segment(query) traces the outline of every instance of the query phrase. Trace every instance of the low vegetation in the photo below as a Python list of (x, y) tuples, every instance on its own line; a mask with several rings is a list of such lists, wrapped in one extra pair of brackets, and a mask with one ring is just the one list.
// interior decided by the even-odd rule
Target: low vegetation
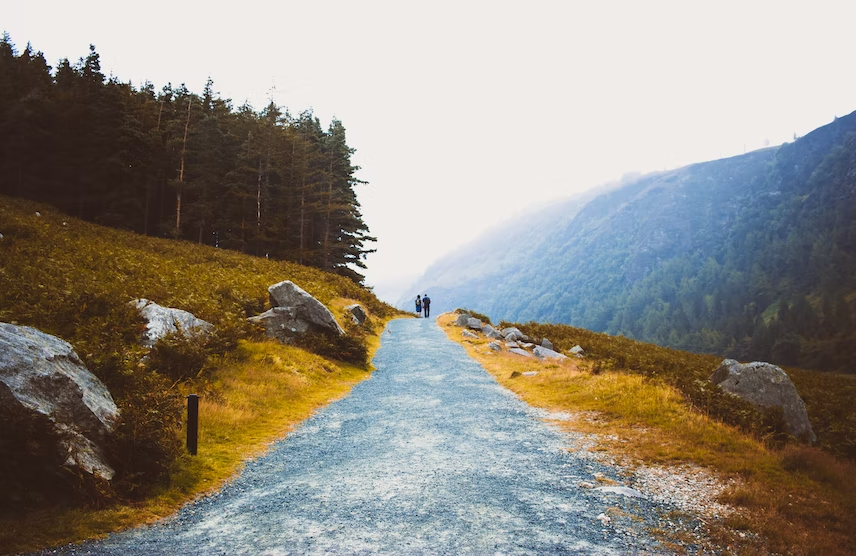
[[(0, 553), (30, 550), (62, 542), (71, 542), (170, 514), (182, 503), (220, 484), (237, 471), (245, 459), (259, 453), (320, 406), (346, 393), (354, 383), (368, 376), (368, 361), (384, 323), (398, 312), (347, 278), (286, 262), (277, 262), (185, 242), (150, 238), (97, 226), (67, 217), (42, 204), (0, 197), (0, 321), (35, 327), (70, 342), (86, 365), (111, 389), (123, 416), (108, 451), (118, 473), (110, 484), (82, 484), (61, 480), (61, 492), (39, 488), (40, 466), (21, 465), (0, 469)], [(245, 318), (267, 309), (267, 286), (288, 278), (330, 307), (348, 333), (343, 339), (308, 339), (300, 348), (268, 341)], [(217, 332), (207, 338), (169, 337), (147, 355), (138, 343), (146, 324), (128, 301), (144, 297), (163, 305), (187, 310), (215, 325)], [(186, 394), (201, 395), (199, 456), (184, 454), (182, 424)], [(354, 325), (343, 307), (360, 302), (370, 316), (364, 325)], [(0, 466), (22, 463), (25, 450), (16, 459), (0, 461)], [(31, 449), (35, 463), (41, 452)]]
[[(669, 467), (690, 464), (702, 466), (722, 478), (737, 481), (719, 500), (736, 508), (735, 513), (709, 524), (707, 534), (717, 549), (736, 554), (853, 554), (856, 548), (856, 465), (845, 457), (850, 442), (840, 430), (852, 415), (852, 404), (830, 407), (856, 393), (850, 376), (818, 375), (833, 382), (816, 381), (817, 372), (788, 370), (807, 402), (822, 448), (801, 445), (778, 432), (777, 419), (748, 411), (740, 404), (734, 406), (738, 418), (728, 419), (729, 406), (700, 383), (707, 378), (722, 359), (709, 356), (700, 356), (560, 325), (516, 325), (525, 333), (536, 338), (548, 337), (561, 352), (579, 344), (587, 351), (586, 359), (572, 359), (562, 363), (541, 361), (487, 350), (487, 339), (464, 340), (448, 314), (438, 320), (451, 338), (459, 342), (503, 385), (534, 406), (578, 416), (562, 424), (570, 431), (596, 434), (599, 444), (595, 449), (627, 462)], [(523, 375), (527, 371), (537, 371), (537, 375)]]

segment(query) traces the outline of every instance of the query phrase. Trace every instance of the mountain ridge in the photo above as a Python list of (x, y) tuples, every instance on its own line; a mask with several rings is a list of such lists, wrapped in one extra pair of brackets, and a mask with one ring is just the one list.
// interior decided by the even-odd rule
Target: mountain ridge
[[(492, 243), (481, 238), (462, 250), (462, 254), (482, 252), (481, 258), (458, 256), (436, 262), (418, 283), (418, 290), (429, 292), (438, 311), (468, 306), (499, 320), (563, 323), (693, 351), (725, 354), (738, 358), (766, 358), (782, 364), (848, 371), (847, 354), (852, 351), (844, 340), (855, 339), (853, 292), (856, 251), (856, 116), (853, 112), (790, 143), (724, 159), (697, 163), (673, 170), (644, 175), (595, 196), (575, 212), (547, 211), (530, 216), (529, 225), (505, 227), (505, 234), (512, 237), (519, 229), (528, 241), (511, 245), (503, 266), (479, 267)], [(796, 320), (788, 313), (795, 311), (802, 316)]]

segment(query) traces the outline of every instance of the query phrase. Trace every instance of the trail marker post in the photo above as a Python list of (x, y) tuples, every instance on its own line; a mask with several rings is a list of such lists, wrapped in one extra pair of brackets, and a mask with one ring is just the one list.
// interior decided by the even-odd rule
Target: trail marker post
[(187, 436), (186, 440), (187, 448), (190, 454), (195, 456), (197, 454), (198, 440), (198, 412), (199, 396), (195, 394), (191, 394), (187, 396)]

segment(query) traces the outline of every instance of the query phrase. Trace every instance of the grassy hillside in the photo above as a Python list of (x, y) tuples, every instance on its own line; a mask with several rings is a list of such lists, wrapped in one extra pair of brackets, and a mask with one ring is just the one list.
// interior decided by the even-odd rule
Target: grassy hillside
[[(81, 539), (165, 515), (195, 495), (215, 487), (233, 474), (247, 457), (254, 456), (321, 405), (345, 394), (353, 384), (369, 375), (367, 361), (386, 320), (398, 313), (349, 279), (291, 263), (276, 262), (185, 242), (155, 239), (90, 224), (66, 216), (43, 205), (0, 196), (0, 321), (39, 328), (70, 342), (91, 371), (106, 383), (122, 412), (122, 420), (108, 450), (118, 472), (111, 484), (69, 481), (56, 473), (38, 471), (39, 450), (28, 451), (35, 440), (9, 433), (0, 438), (5, 453), (15, 453), (16, 464), (0, 470), (0, 552), (27, 550)], [(267, 286), (288, 278), (329, 306), (348, 334), (341, 340), (324, 339), (305, 343), (306, 350), (269, 341), (245, 319), (268, 308)], [(146, 324), (127, 303), (134, 298), (147, 298), (165, 306), (185, 309), (214, 324), (218, 331), (208, 339), (167, 338), (147, 357), (137, 342)], [(189, 392), (200, 394), (200, 444), (198, 457), (184, 455), (182, 425), (185, 397)], [(354, 301), (362, 304), (370, 315), (365, 326), (354, 325), (343, 308)], [(14, 450), (15, 441), (26, 447)]]
[[(856, 464), (828, 453), (846, 453), (854, 439), (852, 426), (854, 413), (851, 401), (856, 393), (856, 377), (788, 370), (808, 406), (809, 414), (824, 449), (797, 444), (777, 433), (774, 419), (714, 394), (705, 380), (722, 359), (688, 353), (562, 325), (518, 325), (528, 336), (548, 337), (559, 350), (567, 350), (579, 343), (588, 352), (585, 360), (571, 359), (565, 362), (541, 361), (504, 352), (497, 354), (487, 348), (488, 339), (464, 340), (449, 314), (438, 319), (450, 338), (460, 342), (499, 382), (532, 405), (566, 417), (558, 424), (574, 434), (595, 435), (591, 449), (608, 461), (618, 461), (628, 468), (655, 468), (670, 478), (671, 488), (681, 492), (684, 470), (701, 468), (727, 486), (718, 496), (718, 501), (735, 509), (718, 517), (703, 515), (704, 535), (685, 539), (700, 546), (705, 553), (819, 555), (856, 553)], [(692, 495), (704, 499), (703, 492)]]

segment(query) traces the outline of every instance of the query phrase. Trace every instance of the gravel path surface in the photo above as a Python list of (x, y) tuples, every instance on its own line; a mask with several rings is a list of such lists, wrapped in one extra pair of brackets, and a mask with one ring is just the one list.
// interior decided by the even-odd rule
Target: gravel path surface
[(618, 477), (615, 468), (577, 456), (569, 448), (568, 436), (544, 422), (541, 415), (501, 387), (455, 343), (448, 340), (433, 319), (393, 320), (374, 359), (375, 375), (355, 387), (350, 396), (323, 409), (263, 457), (248, 464), (243, 473), (221, 491), (185, 507), (176, 516), (155, 525), (112, 535), (106, 540), (52, 550), (43, 554), (207, 554), (655, 554), (672, 552), (650, 536), (649, 527), (661, 527), (672, 508), (650, 500), (633, 490), (581, 488), (579, 483), (601, 484), (594, 477)]

